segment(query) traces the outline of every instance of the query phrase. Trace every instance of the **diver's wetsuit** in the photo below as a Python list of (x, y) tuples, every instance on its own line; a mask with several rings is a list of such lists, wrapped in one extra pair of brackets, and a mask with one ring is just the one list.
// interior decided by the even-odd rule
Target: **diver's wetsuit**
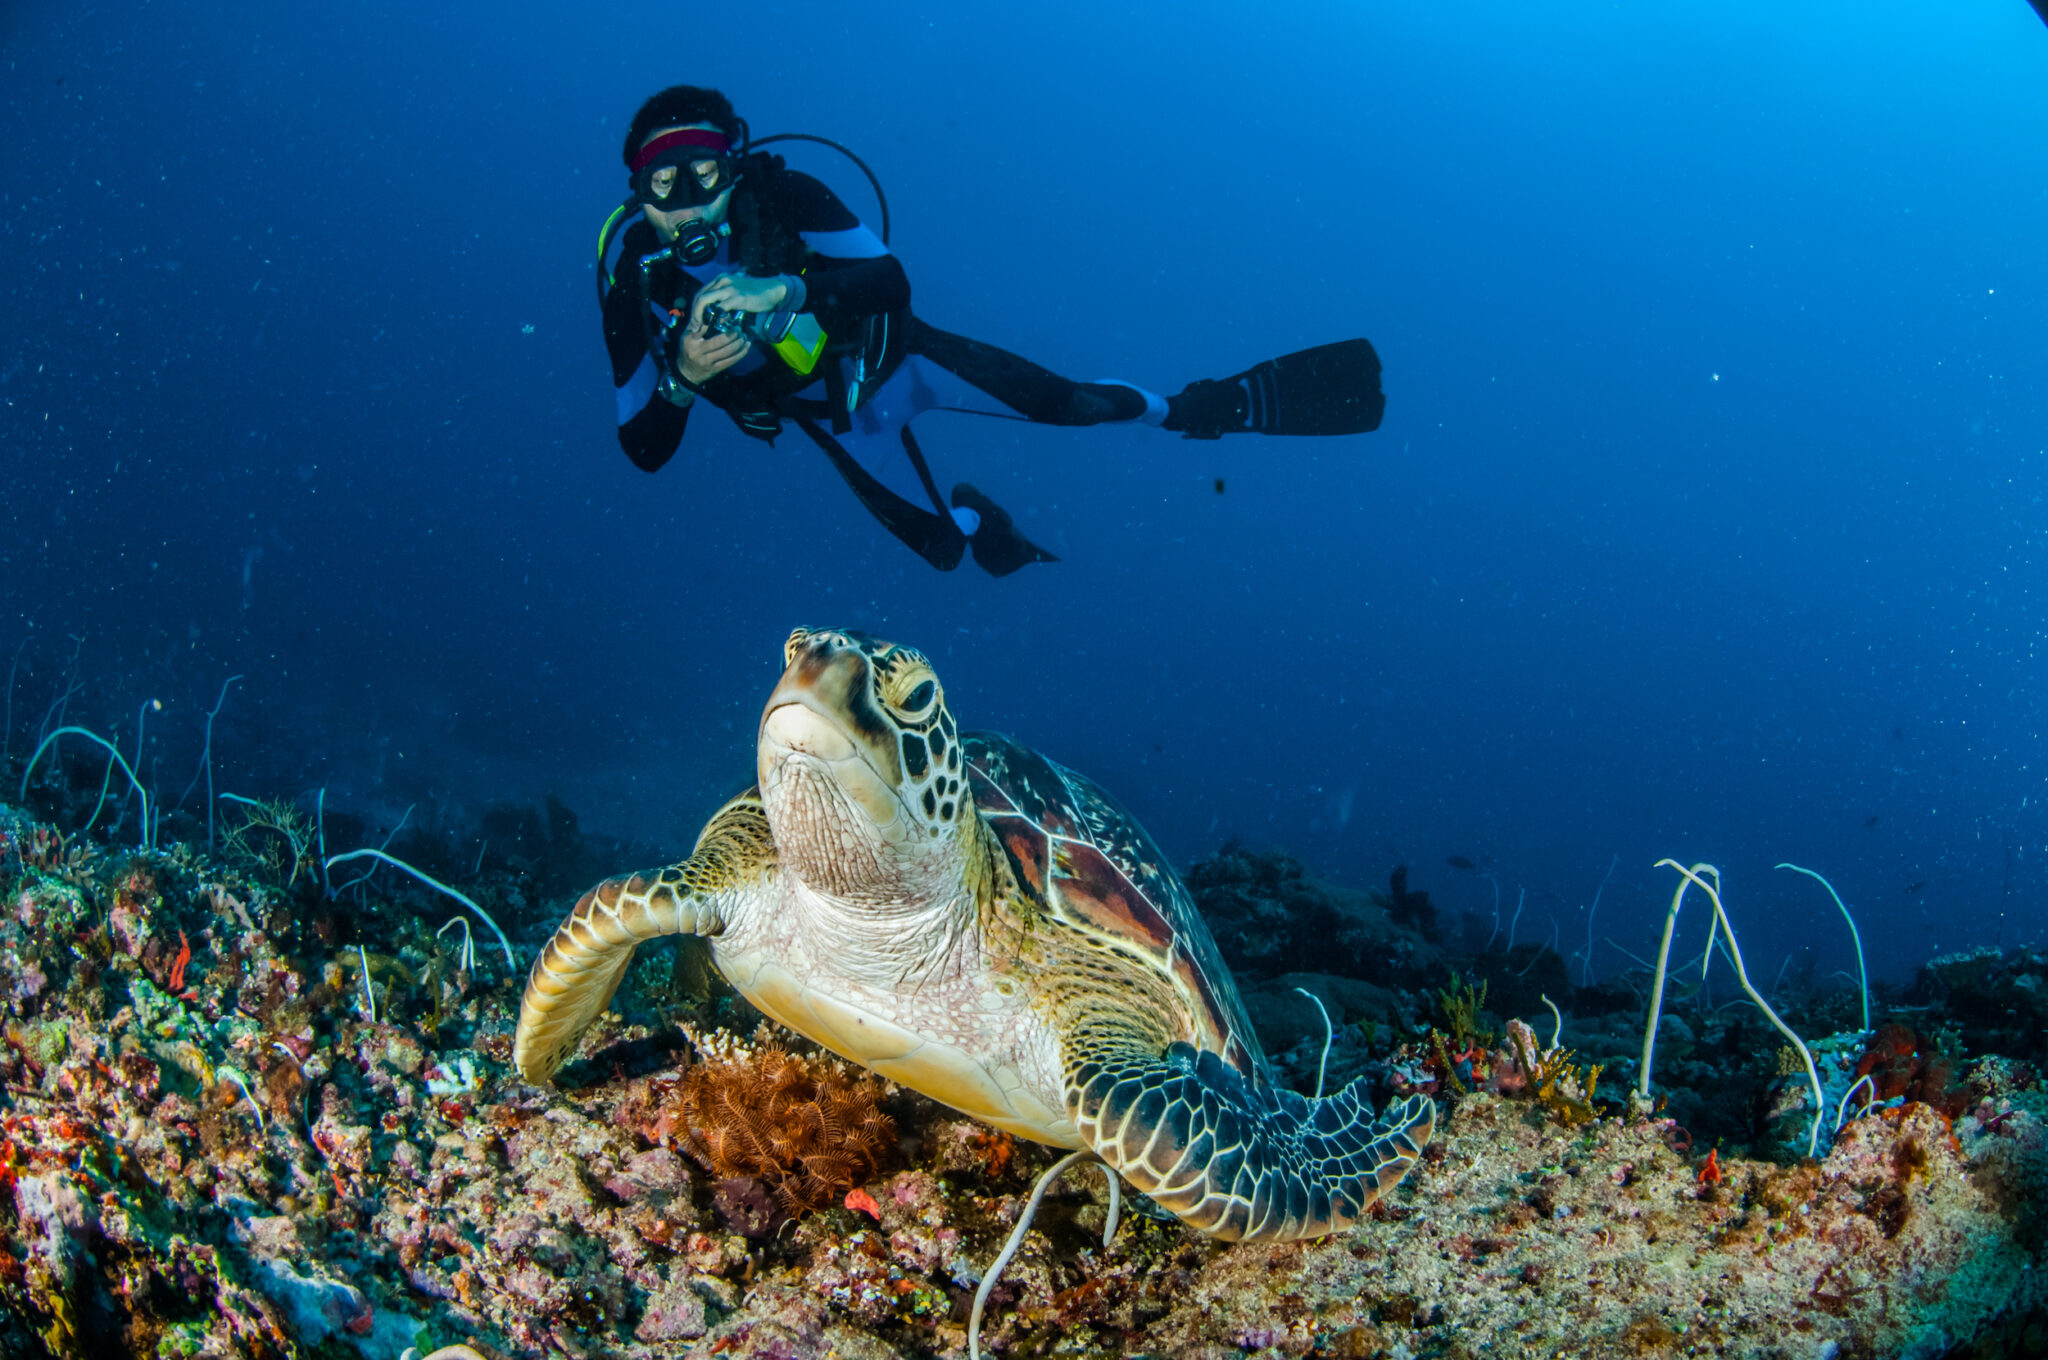
[(1122, 383), (1076, 383), (1000, 349), (932, 328), (909, 314), (910, 284), (897, 259), (824, 184), (809, 176), (783, 169), (779, 158), (758, 154), (748, 159), (728, 212), (729, 233), (713, 260), (694, 268), (666, 258), (643, 273), (638, 262), (661, 249), (654, 228), (637, 210), (611, 233), (599, 276), (604, 325), (616, 389), (620, 443), (635, 465), (652, 473), (666, 463), (680, 445), (691, 410), (659, 392), (661, 371), (650, 345), (662, 343), (659, 319), (673, 307), (686, 323), (696, 291), (721, 274), (801, 274), (804, 306), (826, 332), (827, 348), (810, 375), (799, 374), (757, 338), (747, 360), (703, 384), (700, 397), (723, 409), (747, 433), (770, 440), (789, 422), (817, 442), (872, 514), (940, 570), (954, 568), (970, 544), (978, 563), (997, 576), (1052, 557), (1017, 533), (1007, 514), (965, 483), (943, 500), (909, 428), (915, 416), (931, 409), (976, 410), (1058, 426), (1164, 418), (1164, 402)]

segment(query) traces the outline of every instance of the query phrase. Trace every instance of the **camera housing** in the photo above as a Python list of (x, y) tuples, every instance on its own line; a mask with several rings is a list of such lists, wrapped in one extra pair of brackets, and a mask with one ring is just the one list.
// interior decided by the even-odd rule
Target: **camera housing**
[(744, 326), (748, 315), (744, 310), (723, 308), (709, 303), (702, 311), (702, 324), (706, 334), (728, 334), (738, 331)]

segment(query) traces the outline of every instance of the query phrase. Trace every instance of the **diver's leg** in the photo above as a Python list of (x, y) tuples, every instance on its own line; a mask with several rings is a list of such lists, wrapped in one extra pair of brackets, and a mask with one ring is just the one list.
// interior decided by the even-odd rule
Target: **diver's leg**
[(910, 344), (912, 354), (920, 354), (1035, 423), (1063, 426), (1084, 426), (1102, 423), (1139, 421), (1158, 426), (1168, 417), (1166, 399), (1120, 379), (1078, 383), (998, 347), (943, 331), (913, 317)]
[[(897, 538), (941, 572), (957, 567), (968, 546), (968, 535), (979, 527), (978, 517), (964, 516), (944, 504), (904, 424), (889, 430), (858, 430), (837, 437), (810, 419), (798, 419), (797, 426), (818, 445), (870, 513)], [(884, 482), (876, 454), (891, 435), (898, 450), (888, 462), (900, 463), (915, 476), (915, 489), (904, 495)], [(910, 498), (920, 492), (932, 508), (927, 510)]]
[[(848, 430), (828, 431), (815, 416), (797, 420), (799, 427), (818, 444), (866, 507), (890, 532), (940, 570), (951, 570), (970, 549), (977, 564), (994, 576), (1005, 576), (1025, 565), (1058, 560), (1019, 531), (1007, 512), (968, 483), (955, 485), (949, 501), (942, 496), (911, 427), (922, 413), (937, 410), (976, 411), (985, 394), (932, 359), (912, 353), (852, 412)], [(1006, 409), (979, 414), (1018, 414)]]
[(1282, 435), (1338, 435), (1368, 432), (1378, 428), (1385, 406), (1379, 357), (1364, 338), (1329, 343), (1267, 361), (1225, 380), (1197, 380), (1169, 399), (1117, 378), (1088, 383), (1075, 382), (1000, 348), (943, 331), (913, 317), (909, 348), (1035, 423), (1076, 426), (1118, 421), (1140, 421), (1190, 438), (1213, 439), (1227, 433), (1248, 432)]

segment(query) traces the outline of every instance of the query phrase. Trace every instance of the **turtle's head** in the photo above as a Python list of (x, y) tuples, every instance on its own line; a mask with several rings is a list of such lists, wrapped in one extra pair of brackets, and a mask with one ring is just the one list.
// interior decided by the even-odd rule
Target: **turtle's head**
[(947, 710), (939, 680), (926, 658), (916, 650), (847, 630), (794, 630), (785, 646), (786, 668), (764, 711), (757, 744), (759, 787), (781, 859), (809, 886), (839, 898), (897, 898), (906, 880), (927, 880), (959, 862), (961, 840), (976, 822), (953, 718)]

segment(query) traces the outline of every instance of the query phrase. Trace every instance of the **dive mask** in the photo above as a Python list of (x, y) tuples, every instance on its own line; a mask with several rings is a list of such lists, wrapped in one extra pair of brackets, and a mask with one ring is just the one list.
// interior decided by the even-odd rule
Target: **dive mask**
[(632, 189), (638, 201), (661, 212), (709, 205), (734, 184), (737, 169), (731, 145), (723, 132), (685, 127), (653, 139), (636, 154), (630, 166)]

